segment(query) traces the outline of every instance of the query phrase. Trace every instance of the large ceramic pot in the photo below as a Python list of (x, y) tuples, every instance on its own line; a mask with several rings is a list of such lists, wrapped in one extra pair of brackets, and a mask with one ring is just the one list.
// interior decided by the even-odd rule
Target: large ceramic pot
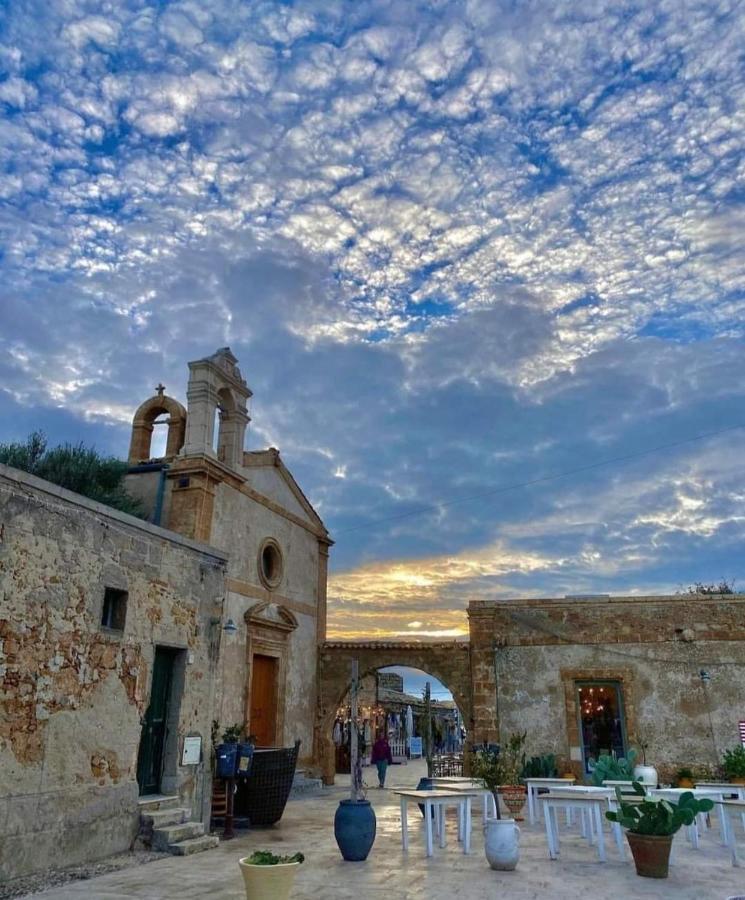
[(516, 821), (523, 821), (523, 817), (520, 814), (526, 801), (526, 787), (523, 785), (504, 785), (499, 790), (505, 805)]
[[(430, 777), (421, 777), (418, 783), (416, 790), (421, 791), (429, 791), (433, 789), (434, 785), (433, 779)], [(418, 804), (419, 810), (424, 818), (425, 813), (425, 808), (424, 804)], [(432, 815), (434, 818), (434, 807), (432, 810)]]
[(635, 863), (637, 874), (644, 877), (661, 878), (668, 878), (669, 860), (673, 835), (642, 835), (628, 832), (626, 834)]
[(300, 863), (296, 862), (273, 865), (253, 865), (246, 858), (238, 860), (242, 873), (247, 900), (288, 900)]
[(520, 830), (513, 819), (489, 819), (484, 827), (485, 839), (485, 851), (486, 857), (492, 869), (507, 871), (514, 870), (519, 860), (519, 840)]
[(651, 788), (656, 788), (658, 784), (658, 774), (656, 769), (652, 766), (643, 765), (639, 765), (634, 768), (633, 773), (634, 780), (639, 782), (646, 787)]
[(335, 815), (334, 826), (334, 835), (343, 858), (348, 861), (362, 861), (366, 859), (373, 845), (376, 834), (376, 815), (369, 801), (345, 799), (340, 802)]

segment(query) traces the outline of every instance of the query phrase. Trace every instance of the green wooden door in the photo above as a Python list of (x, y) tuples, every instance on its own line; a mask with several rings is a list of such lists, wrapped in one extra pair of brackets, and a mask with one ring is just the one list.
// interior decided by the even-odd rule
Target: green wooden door
[(175, 654), (170, 649), (156, 647), (149, 704), (144, 718), (139, 751), (137, 776), (141, 794), (159, 794), (163, 763), (163, 758), (167, 732), (168, 711)]

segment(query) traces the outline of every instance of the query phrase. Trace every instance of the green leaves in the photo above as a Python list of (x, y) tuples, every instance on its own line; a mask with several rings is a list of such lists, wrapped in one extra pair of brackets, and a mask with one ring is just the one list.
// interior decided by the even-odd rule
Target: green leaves
[(728, 777), (733, 778), (745, 778), (745, 747), (739, 745), (730, 750), (726, 750), (723, 755), (723, 767)]
[(270, 851), (256, 850), (245, 860), (252, 865), (269, 866), (273, 865), (294, 863), (295, 862), (300, 863), (304, 862), (304, 855), (299, 852), (291, 856), (287, 855), (275, 855)]
[(635, 750), (630, 749), (625, 758), (619, 758), (602, 753), (596, 762), (592, 777), (593, 784), (601, 786), (605, 780), (633, 781), (633, 770), (637, 754)]

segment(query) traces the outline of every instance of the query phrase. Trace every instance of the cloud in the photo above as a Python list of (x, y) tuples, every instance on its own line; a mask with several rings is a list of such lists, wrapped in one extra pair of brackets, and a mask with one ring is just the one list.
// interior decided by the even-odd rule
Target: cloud
[[(461, 627), (468, 597), (535, 591), (634, 590), (734, 574), (696, 570), (725, 567), (742, 532), (742, 502), (730, 456), (733, 436), (638, 460), (620, 475), (614, 467), (499, 495), (492, 490), (733, 423), (743, 396), (741, 369), (745, 259), (741, 246), (745, 76), (739, 61), (745, 28), (743, 13), (723, 2), (642, 8), (627, 2), (522, 6), (474, 0), (416, 8), (390, 2), (291, 6), (214, 1), (207, 7), (185, 1), (157, 10), (134, 3), (9, 7), (0, 38), (0, 266), (0, 407), (5, 438), (46, 422), (65, 439), (88, 434), (118, 453), (127, 450), (127, 419), (159, 379), (183, 397), (185, 361), (231, 343), (255, 392), (251, 442), (278, 445), (339, 539), (333, 554), (337, 629), (448, 634)], [(484, 494), (489, 500), (440, 503)]]

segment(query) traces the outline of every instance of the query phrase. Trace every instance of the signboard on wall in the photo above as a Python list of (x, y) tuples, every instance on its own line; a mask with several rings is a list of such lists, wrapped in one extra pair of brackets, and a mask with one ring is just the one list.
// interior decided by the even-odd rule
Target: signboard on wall
[(411, 758), (420, 757), (422, 756), (422, 737), (413, 737), (409, 739), (409, 749)]
[(745, 720), (739, 722), (739, 734), (742, 745), (745, 747)]
[(201, 736), (186, 736), (184, 742), (181, 764), (182, 766), (191, 765), (198, 765), (201, 759)]

